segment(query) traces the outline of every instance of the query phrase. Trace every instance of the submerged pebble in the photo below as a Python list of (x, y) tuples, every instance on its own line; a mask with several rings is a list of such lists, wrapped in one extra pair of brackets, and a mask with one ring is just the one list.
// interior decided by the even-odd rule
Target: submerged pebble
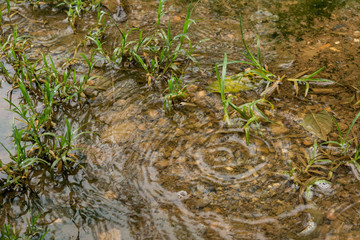
[(101, 134), (101, 140), (106, 143), (125, 143), (134, 139), (137, 127), (135, 123), (131, 122), (123, 122), (110, 127), (105, 131)]
[(114, 229), (111, 229), (105, 232), (103, 232), (99, 234), (98, 233), (97, 239), (100, 240), (120, 240), (122, 239), (121, 235), (121, 231), (118, 229), (112, 228)]

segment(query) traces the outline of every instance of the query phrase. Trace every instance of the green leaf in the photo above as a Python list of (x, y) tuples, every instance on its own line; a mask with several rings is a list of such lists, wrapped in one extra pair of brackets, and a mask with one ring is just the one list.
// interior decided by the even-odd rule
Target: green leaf
[(328, 114), (326, 110), (324, 110), (317, 113), (311, 113), (305, 116), (304, 120), (299, 124), (302, 126), (308, 131), (318, 137), (322, 140), (326, 141), (328, 133), (332, 130), (332, 119), (330, 115)]

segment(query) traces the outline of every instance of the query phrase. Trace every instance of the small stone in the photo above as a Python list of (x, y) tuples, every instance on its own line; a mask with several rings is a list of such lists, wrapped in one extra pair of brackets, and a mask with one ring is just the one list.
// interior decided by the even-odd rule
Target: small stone
[(116, 194), (112, 191), (110, 190), (106, 192), (105, 193), (105, 197), (112, 200), (116, 198)]
[(142, 124), (139, 124), (138, 127), (139, 130), (144, 131), (146, 130), (146, 126), (143, 122)]
[(114, 228), (110, 230), (109, 231), (100, 233), (97, 237), (98, 240), (119, 240), (123, 239), (121, 237), (121, 231), (117, 229)]
[(223, 167), (228, 171), (233, 171), (235, 170), (231, 167)]
[[(262, 152), (261, 153), (266, 155), (269, 154), (269, 150), (267, 146), (263, 145), (258, 149), (260, 151), (258, 152)], [(265, 160), (263, 158), (260, 159)]]
[(354, 31), (354, 36), (356, 37), (360, 37), (360, 31)]
[(88, 86), (94, 86), (95, 85), (95, 81), (91, 80), (90, 79), (87, 83)]
[(165, 168), (169, 165), (169, 161), (167, 160), (162, 160), (158, 162), (154, 165), (158, 168), (161, 169)]
[(303, 144), (306, 146), (310, 146), (314, 144), (313, 143), (310, 138), (306, 137), (308, 138), (306, 138), (303, 140)]
[(179, 157), (180, 153), (179, 151), (175, 150), (172, 152), (172, 157), (177, 158)]
[(354, 41), (355, 43), (359, 43), (360, 41), (360, 39), (355, 38)]
[(219, 224), (218, 222), (211, 222), (209, 226), (209, 227), (213, 229), (217, 229)]
[(160, 118), (157, 124), (159, 126), (165, 126), (167, 123), (168, 122), (167, 119), (163, 118)]
[(227, 37), (231, 40), (233, 40), (234, 36), (234, 35), (229, 33), (228, 35), (227, 33)]
[(183, 199), (188, 197), (188, 193), (186, 191), (182, 190), (177, 193), (177, 198), (179, 199)]
[(334, 208), (333, 208), (329, 210), (326, 215), (327, 219), (331, 220), (332, 221), (336, 220), (336, 216), (335, 212), (336, 212)]
[(281, 141), (277, 141), (273, 143), (274, 148), (281, 149), (283, 145)]
[(182, 129), (178, 128), (177, 128), (175, 132), (176, 137), (177, 136), (181, 136), (185, 135), (184, 131)]
[(240, 195), (240, 197), (244, 198), (248, 196), (249, 195), (245, 192), (241, 192), (239, 195)]
[(117, 124), (108, 128), (108, 129), (101, 134), (101, 139), (103, 142), (110, 143), (125, 143), (132, 140), (135, 136), (136, 130), (136, 124), (132, 122), (126, 122), (118, 124)]
[(319, 50), (324, 50), (330, 47), (331, 45), (332, 44), (328, 43), (324, 45), (323, 44), (320, 48), (319, 46)]
[(148, 109), (148, 114), (150, 117), (150, 118), (154, 119), (158, 117), (159, 114), (157, 110), (150, 109), (149, 111)]
[(177, 161), (179, 163), (185, 163), (186, 161), (186, 157), (182, 156), (178, 158)]
[(168, 147), (167, 148), (163, 148), (162, 151), (164, 155), (165, 158), (169, 158), (171, 156), (172, 152), (172, 148)]
[(199, 99), (204, 98), (206, 95), (207, 94), (205, 90), (201, 91), (200, 91), (196, 93), (196, 98)]
[(202, 198), (201, 199), (197, 199), (194, 203), (194, 205), (198, 208), (202, 208), (208, 205), (209, 203), (210, 202), (206, 199)]
[(181, 21), (181, 17), (177, 16), (174, 16), (173, 19), (174, 22), (180, 22)]
[(97, 93), (96, 89), (92, 88), (87, 88), (85, 89), (84, 89), (83, 93), (84, 93), (86, 97), (91, 98), (93, 98), (97, 96), (98, 95), (98, 91)]
[(281, 121), (279, 121), (275, 122), (278, 124), (271, 124), (270, 126), (270, 130), (272, 131), (274, 135), (281, 135), (285, 134), (289, 132), (289, 129), (283, 125)]
[(349, 183), (347, 178), (339, 178), (335, 181), (338, 183), (343, 185), (347, 185)]
[(266, 116), (274, 117), (274, 113), (273, 112), (266, 109), (265, 108), (264, 112)]

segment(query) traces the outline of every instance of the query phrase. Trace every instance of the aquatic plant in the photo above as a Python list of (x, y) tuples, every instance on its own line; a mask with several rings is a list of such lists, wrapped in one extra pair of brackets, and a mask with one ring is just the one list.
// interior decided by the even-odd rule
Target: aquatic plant
[(103, 47), (103, 43), (97, 36), (93, 36), (90, 35), (86, 37), (93, 42), (96, 46), (95, 50), (100, 53), (104, 57), (106, 61), (111, 62), (111, 59), (105, 51)]
[[(324, 142), (319, 145), (316, 140), (314, 141), (310, 155), (304, 152), (304, 157), (300, 155), (297, 155), (296, 159), (290, 162), (290, 171), (285, 173), (290, 176), (293, 181), (300, 186), (300, 193), (299, 191), (300, 200), (305, 191), (305, 197), (306, 199), (313, 184), (330, 181), (336, 170), (341, 166), (352, 164), (356, 167), (352, 171), (360, 171), (360, 144), (357, 140), (356, 135), (353, 139), (348, 139), (351, 130), (360, 116), (360, 111), (355, 117), (351, 123), (345, 134), (341, 131), (335, 118), (333, 116), (333, 120), (337, 128), (339, 137), (339, 141), (328, 141)], [(334, 151), (323, 147), (330, 145), (335, 147)], [(358, 144), (353, 145), (354, 140)]]
[[(257, 52), (256, 56), (251, 52), (246, 42), (244, 35), (242, 19), (240, 14), (240, 23), (241, 37), (246, 53), (241, 54), (247, 59), (244, 62), (243, 60), (229, 61), (227, 64), (239, 63), (249, 65), (250, 69), (242, 73), (238, 74), (240, 77), (238, 80), (240, 86), (242, 77), (247, 76), (247, 74), (251, 73), (256, 75), (267, 82), (265, 89), (260, 95), (264, 97), (268, 97), (279, 87), (281, 83), (285, 80), (293, 82), (296, 94), (297, 95), (299, 90), (298, 83), (302, 83), (305, 84), (305, 98), (307, 95), (310, 87), (310, 83), (334, 83), (336, 82), (328, 79), (320, 78), (312, 78), (321, 72), (325, 67), (319, 69), (313, 73), (309, 75), (304, 75), (304, 73), (299, 74), (293, 78), (287, 78), (284, 76), (279, 76), (269, 71), (267, 67), (262, 60), (262, 56), (260, 48), (260, 39), (258, 35), (255, 36), (257, 41), (256, 48)], [(262, 80), (258, 80), (259, 82)]]
[(51, 57), (48, 58), (42, 53), (42, 64), (39, 68), (39, 60), (32, 64), (24, 55), (22, 63), (23, 67), (18, 69), (12, 78), (14, 87), (20, 89), (22, 99), (18, 105), (10, 100), (4, 99), (9, 103), (11, 107), (10, 111), (14, 112), (18, 117), (19, 121), (26, 125), (19, 130), (15, 125), (13, 131), (16, 154), (12, 154), (7, 148), (10, 157), (14, 162), (6, 165), (1, 164), (1, 170), (5, 172), (8, 176), (6, 183), (3, 187), (11, 185), (21, 185), (28, 175), (30, 168), (38, 164), (44, 164), (51, 165), (53, 170), (56, 166), (59, 173), (64, 165), (66, 169), (70, 167), (69, 162), (77, 163), (77, 157), (73, 154), (77, 149), (73, 143), (76, 138), (87, 132), (80, 132), (79, 129), (72, 131), (71, 124), (65, 116), (66, 130), (64, 134), (59, 133), (56, 124), (59, 120), (54, 113), (54, 109), (66, 104), (76, 96), (80, 100), (80, 95), (85, 88), (88, 81), (95, 77), (89, 77), (94, 64), (92, 52), (89, 59), (83, 56), (89, 68), (87, 74), (82, 76), (78, 79), (75, 68), (73, 71), (65, 70), (62, 76), (57, 69)]
[(168, 81), (168, 89), (166, 89), (170, 92), (164, 96), (164, 101), (163, 99), (164, 105), (164, 109), (165, 111), (169, 110), (170, 111), (171, 110), (175, 100), (177, 99), (186, 97), (186, 85), (183, 84), (183, 75), (182, 75), (179, 77), (177, 77), (172, 74), (169, 80)]
[(129, 41), (129, 37), (132, 32), (140, 29), (136, 28), (132, 28), (128, 30), (126, 26), (122, 31), (116, 22), (114, 20), (114, 23), (120, 34), (120, 45), (113, 50), (112, 57), (112, 61), (116, 64), (120, 66), (124, 59), (125, 60), (130, 60), (132, 56), (131, 53), (131, 48), (135, 48), (139, 49), (143, 43), (145, 39), (142, 39), (142, 32), (141, 29), (139, 35), (138, 39), (138, 43), (136, 47), (132, 47), (135, 43), (135, 41)]
[(21, 235), (20, 231), (21, 230), (16, 227), (9, 224), (4, 224), (1, 228), (1, 232), (0, 240), (16, 240), (20, 239), (27, 240), (33, 239), (42, 240), (46, 236), (49, 231), (46, 227), (40, 227), (37, 222), (41, 214), (34, 216), (32, 211), (30, 211), (30, 219), (27, 219), (27, 227), (24, 233), (22, 234)]
[(11, 13), (11, 9), (10, 0), (5, 0), (6, 2), (6, 3), (7, 10), (9, 17)]
[(230, 120), (228, 110), (229, 106), (238, 113), (240, 114), (240, 125), (243, 129), (245, 133), (246, 143), (249, 144), (250, 136), (250, 125), (256, 125), (257, 127), (260, 120), (264, 120), (268, 122), (273, 122), (258, 108), (257, 104), (262, 103), (269, 104), (272, 109), (273, 105), (267, 100), (262, 98), (237, 106), (231, 101), (234, 96), (229, 95), (228, 97), (225, 93), (225, 83), (227, 64), (228, 64), (227, 59), (227, 55), (225, 52), (224, 56), (224, 60), (222, 66), (222, 74), (220, 78), (218, 67), (219, 66), (215, 65), (216, 74), (217, 78), (220, 88), (220, 93), (223, 107), (224, 111), (224, 118), (227, 123), (230, 124)]
[(43, 134), (43, 136), (51, 136), (53, 139), (52, 144), (50, 144), (48, 158), (52, 164), (51, 165), (51, 169), (54, 170), (56, 166), (58, 174), (63, 170), (63, 165), (67, 169), (71, 168), (70, 167), (69, 163), (78, 163), (78, 157), (73, 153), (80, 148), (77, 148), (74, 144), (75, 139), (79, 137), (84, 134), (91, 133), (89, 132), (81, 132), (81, 126), (73, 131), (70, 123), (66, 117), (65, 118), (66, 129), (63, 135), (58, 134), (49, 132)]
[[(84, 133), (73, 136), (78, 130), (78, 129), (71, 133), (71, 127), (69, 122), (65, 116), (66, 130), (66, 134), (63, 136), (51, 132), (55, 125), (54, 121), (56, 121), (53, 116), (53, 110), (55, 102), (54, 97), (61, 85), (57, 85), (55, 88), (51, 88), (49, 82), (46, 83), (43, 89), (44, 100), (44, 106), (38, 110), (34, 101), (31, 97), (25, 86), (21, 80), (19, 80), (19, 86), (25, 103), (20, 103), (18, 107), (12, 101), (5, 99), (12, 107), (11, 111), (15, 113), (20, 117), (22, 122), (26, 124), (26, 138), (22, 138), (22, 139), (33, 143), (33, 152), (35, 151), (37, 156), (42, 156), (47, 155), (47, 158), (41, 157), (48, 160), (51, 159), (52, 154), (49, 155), (49, 151), (56, 153), (55, 156), (60, 157), (64, 160), (66, 160), (65, 155), (73, 149), (72, 140)], [(58, 144), (50, 144), (46, 136), (50, 136), (54, 138), (54, 141), (58, 141)]]
[(23, 54), (26, 48), (30, 47), (30, 40), (31, 36), (27, 35), (20, 35), (19, 36), (17, 27), (13, 27), (12, 29), (12, 33), (8, 35), (8, 37), (3, 40), (0, 44), (1, 55), (0, 56), (5, 56), (8, 63), (10, 63), (16, 68), (17, 68), (21, 67), (21, 63)]
[(337, 159), (333, 159), (330, 155), (320, 148), (316, 140), (315, 140), (309, 154), (307, 151), (303, 151), (303, 154), (297, 154), (295, 159), (289, 159), (290, 171), (285, 171), (284, 173), (289, 176), (294, 183), (299, 186), (299, 199), (302, 204), (304, 200), (309, 200), (310, 198), (309, 194), (313, 185), (319, 183), (328, 183), (331, 179), (334, 173), (338, 167), (342, 165), (342, 162)]
[(32, 157), (28, 154), (29, 148), (32, 149), (31, 145), (26, 144), (23, 140), (28, 131), (24, 129), (19, 130), (14, 124), (13, 126), (13, 136), (16, 154), (12, 154), (2, 143), (0, 143), (8, 153), (12, 162), (9, 164), (4, 165), (0, 159), (0, 170), (6, 173), (7, 176), (6, 183), (0, 187), (4, 188), (11, 185), (21, 186), (26, 179), (29, 174), (30, 167), (38, 163), (43, 163), (47, 164), (46, 160), (36, 157)]
[(167, 30), (162, 30), (159, 26), (163, 13), (161, 12), (162, 6), (165, 1), (159, 1), (158, 17), (154, 34), (144, 45), (143, 49), (145, 61), (140, 61), (139, 57), (135, 58), (140, 62), (144, 69), (146, 68), (148, 74), (150, 74), (150, 78), (158, 78), (173, 73), (178, 76), (185, 71), (189, 64), (189, 63), (193, 63), (197, 64), (197, 60), (192, 56), (193, 52), (197, 47), (198, 45), (207, 40), (207, 39), (201, 40), (194, 45), (188, 34), (189, 29), (194, 20), (190, 18), (193, 8), (190, 3), (184, 23), (182, 33), (173, 36), (171, 30), (171, 21), (169, 17)]
[(249, 72), (251, 72), (259, 76), (268, 81), (268, 84), (279, 78), (276, 75), (268, 71), (266, 67), (264, 67), (264, 66), (261, 55), (260, 46), (260, 39), (258, 35), (256, 33), (257, 45), (257, 53), (256, 57), (251, 53), (250, 49), (249, 49), (245, 40), (242, 21), (241, 14), (240, 17), (240, 25), (241, 35), (242, 41), (246, 51), (246, 54), (241, 54), (248, 60), (244, 61), (232, 61), (228, 63), (238, 63), (247, 64), (253, 67), (253, 69), (251, 69), (245, 72), (244, 75)]
[(324, 66), (313, 73), (309, 75), (305, 75), (300, 77), (301, 78), (289, 78), (286, 80), (293, 82), (295, 87), (296, 95), (298, 95), (298, 83), (304, 83), (306, 87), (305, 90), (305, 97), (306, 97), (310, 88), (310, 84), (308, 83), (316, 83), (314, 82), (321, 83), (336, 83), (333, 81), (328, 79), (320, 78), (312, 78), (326, 68)]
[[(89, 39), (95, 43), (97, 51), (104, 56), (107, 61), (120, 65), (125, 61), (130, 62), (134, 60), (136, 62), (146, 71), (148, 83), (149, 85), (153, 79), (157, 79), (165, 76), (169, 79), (172, 73), (179, 77), (188, 66), (190, 62), (197, 63), (196, 59), (192, 56), (194, 51), (200, 43), (201, 43), (207, 39), (202, 40), (195, 44), (190, 39), (188, 35), (188, 31), (192, 23), (196, 22), (190, 18), (193, 8), (190, 4), (184, 23), (182, 32), (177, 35), (173, 36), (171, 30), (171, 22), (169, 17), (169, 19), (166, 31), (160, 27), (161, 18), (164, 16), (163, 7), (165, 0), (160, 0), (158, 8), (158, 17), (154, 29), (152, 33), (148, 33), (143, 37), (144, 31), (137, 28), (126, 29), (128, 28), (121, 29), (113, 19), (114, 24), (118, 30), (120, 35), (120, 40), (119, 45), (113, 49), (111, 60), (108, 54), (104, 51), (103, 44), (100, 39), (93, 36), (88, 36)], [(132, 41), (130, 37), (135, 31), (138, 32), (138, 36)]]
[[(28, 123), (26, 127), (19, 130), (14, 124), (13, 130), (13, 136), (16, 150), (16, 154), (12, 154), (1, 142), (0, 144), (5, 148), (13, 162), (6, 164), (0, 163), (0, 170), (4, 172), (7, 176), (6, 183), (0, 187), (4, 188), (11, 185), (23, 185), (29, 174), (30, 169), (39, 163), (42, 164), (51, 165), (51, 169), (54, 170), (57, 166), (57, 172), (60, 173), (64, 165), (65, 169), (69, 169), (71, 166), (68, 162), (78, 163), (78, 158), (74, 153), (77, 149), (74, 144), (74, 140), (80, 136), (89, 132), (80, 132), (80, 128), (73, 131), (70, 123), (67, 118), (65, 118), (66, 130), (63, 136), (55, 131), (50, 131), (43, 128), (39, 127), (41, 123), (37, 117), (32, 115), (26, 119), (22, 118), (22, 122), (26, 122)], [(22, 111), (26, 112), (25, 108), (22, 104), (15, 112), (18, 112), (18, 109), (22, 109)]]
[(66, 1), (68, 0), (63, 0), (63, 2), (57, 5), (59, 6), (63, 5), (67, 5), (68, 9), (67, 11), (66, 9), (67, 18), (71, 26), (75, 31), (76, 27), (76, 23), (77, 19), (81, 16), (83, 10), (85, 13), (91, 9), (99, 8), (101, 1), (97, 1), (91, 0), (93, 1), (74, 0)]
[(85, 55), (81, 53), (80, 54), (83, 58), (87, 64), (88, 66), (88, 71), (86, 76), (88, 80), (91, 78), (90, 75), (95, 65), (96, 61), (94, 61), (94, 57), (96, 52), (93, 48), (90, 53), (90, 57), (89, 58)]
[[(360, 116), (360, 111), (355, 117), (351, 123), (344, 136), (335, 118), (333, 116), (332, 118), (335, 124), (338, 131), (339, 139), (338, 141), (327, 141), (321, 144), (324, 145), (332, 144), (339, 147), (341, 151), (344, 156), (348, 154), (349, 152), (349, 147), (350, 149), (352, 142), (357, 138), (348, 139), (350, 133), (356, 122)], [(358, 155), (358, 146), (356, 152), (357, 153), (356, 155)], [(357, 156), (355, 157), (358, 158)]]
[(102, 39), (106, 30), (108, 27), (107, 23), (106, 25), (105, 15), (109, 15), (105, 12), (100, 10), (100, 7), (97, 13), (97, 18), (98, 20), (97, 25), (93, 30), (93, 27), (91, 27), (87, 35), (94, 39)]

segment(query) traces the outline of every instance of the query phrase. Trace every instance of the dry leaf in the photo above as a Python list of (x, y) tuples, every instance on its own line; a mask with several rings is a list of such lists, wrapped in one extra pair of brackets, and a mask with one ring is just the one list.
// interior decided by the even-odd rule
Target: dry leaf
[(308, 131), (318, 137), (322, 140), (326, 141), (328, 133), (332, 130), (332, 119), (330, 115), (328, 114), (326, 110), (324, 110), (315, 114), (313, 113), (306, 115), (304, 119), (300, 124), (302, 126)]

